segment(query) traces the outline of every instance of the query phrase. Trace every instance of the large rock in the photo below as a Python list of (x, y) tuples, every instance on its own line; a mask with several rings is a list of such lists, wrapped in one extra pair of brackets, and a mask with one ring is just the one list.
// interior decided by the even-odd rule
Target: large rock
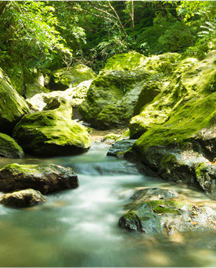
[(25, 189), (27, 190), (22, 190), (16, 191), (11, 193), (3, 194), (0, 199), (0, 203), (6, 206), (11, 207), (19, 208), (23, 207), (27, 207), (35, 205), (42, 203), (47, 202), (47, 200), (40, 192), (33, 189)]
[[(189, 127), (194, 118), (191, 116), (196, 116), (202, 110), (208, 117), (210, 116), (209, 112), (212, 106), (206, 110), (204, 108), (208, 101), (202, 97), (213, 96), (214, 90), (215, 62), (215, 58), (211, 57), (199, 62), (195, 59), (191, 58), (181, 61), (177, 67), (162, 91), (155, 98), (150, 104), (142, 107), (140, 114), (132, 118), (129, 125), (131, 136), (136, 138), (144, 133), (149, 129), (155, 126), (162, 125), (166, 127), (170, 127), (170, 122), (175, 123), (175, 130), (176, 128), (176, 124), (180, 125)], [(196, 129), (201, 129), (199, 124)], [(197, 111), (195, 110), (199, 107)]]
[(197, 169), (197, 166), (210, 166), (214, 171), (214, 163), (216, 156), (215, 128), (216, 120), (216, 112), (215, 108), (216, 96), (216, 85), (215, 83), (216, 71), (215, 67), (216, 53), (211, 54), (211, 56), (207, 56), (205, 60), (199, 62), (195, 59), (187, 59), (180, 62), (173, 75), (170, 79), (169, 85), (148, 105), (144, 106), (141, 113), (137, 116), (133, 117), (130, 123), (130, 129), (131, 137), (138, 137), (142, 135), (134, 144), (133, 148), (141, 158), (143, 162), (156, 171), (163, 179), (200, 186), (206, 191), (216, 195), (213, 176), (208, 172), (203, 173), (203, 169)]
[(71, 119), (72, 115), (72, 108), (70, 104), (66, 99), (62, 98), (54, 98), (46, 105), (46, 109), (44, 111), (38, 112), (24, 116), (20, 122), (16, 126), (13, 133), (13, 137), (15, 138), (25, 151), (31, 154), (42, 156), (50, 156), (71, 155), (81, 153), (87, 151), (91, 145), (91, 141), (89, 133), (85, 127), (77, 123)]
[(71, 168), (64, 168), (64, 167), (52, 164), (28, 165), (21, 165), (14, 163), (16, 164), (11, 164), (7, 165), (0, 170), (0, 191), (7, 192), (31, 188), (39, 191), (43, 194), (45, 194), (57, 191), (68, 189), (72, 189), (78, 187), (78, 179), (76, 175)]
[(92, 69), (82, 64), (79, 64), (69, 68), (64, 68), (57, 70), (53, 72), (53, 82), (52, 80), (50, 86), (52, 90), (64, 90), (70, 87), (75, 87), (82, 82), (94, 79), (96, 76)]
[(22, 158), (24, 155), (23, 149), (20, 147), (14, 139), (7, 135), (2, 133), (0, 133), (0, 157), (13, 158)]
[[(163, 57), (155, 56), (155, 59), (147, 58), (140, 54), (135, 52), (131, 52), (118, 55), (116, 55), (109, 59), (104, 69), (103, 69), (92, 83), (87, 93), (87, 99), (83, 102), (79, 108), (79, 111), (85, 121), (89, 122), (95, 127), (101, 129), (107, 129), (127, 126), (132, 116), (139, 112), (141, 106), (153, 100), (156, 95), (161, 91), (166, 80), (165, 78), (172, 68), (172, 63), (174, 64), (179, 55), (177, 54), (168, 54)], [(157, 83), (162, 80), (164, 83)], [(161, 67), (160, 67), (159, 58), (161, 62)]]
[(34, 96), (31, 98), (27, 99), (27, 102), (32, 109), (36, 111), (42, 111), (47, 104), (49, 102), (54, 98), (58, 97), (62, 97), (68, 100), (71, 104), (73, 108), (76, 108), (83, 102), (87, 95), (87, 92), (91, 84), (92, 80), (88, 80), (88, 81), (81, 82), (80, 84), (75, 87), (69, 88), (63, 91), (55, 91), (48, 93), (39, 93)]
[(210, 229), (215, 230), (216, 228), (215, 224), (216, 214), (216, 209), (206, 206), (197, 206), (196, 204), (192, 204), (181, 202), (174, 199), (178, 197), (178, 195), (175, 191), (166, 189), (157, 189), (148, 189), (140, 190), (131, 198), (135, 201), (128, 205), (132, 208), (119, 219), (119, 226), (123, 228), (148, 234), (157, 233), (172, 234), (177, 232), (196, 231), (201, 231)]
[(28, 106), (25, 101), (17, 92), (12, 86), (9, 79), (2, 69), (0, 69), (0, 101), (0, 132), (5, 133), (10, 135), (11, 134), (13, 129), (16, 124), (25, 114), (29, 113), (29, 109)]

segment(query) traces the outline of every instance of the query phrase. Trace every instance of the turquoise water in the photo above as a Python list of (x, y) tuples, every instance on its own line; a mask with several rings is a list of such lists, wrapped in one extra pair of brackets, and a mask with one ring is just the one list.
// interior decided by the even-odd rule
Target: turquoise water
[(188, 187), (171, 184), (157, 178), (147, 177), (138, 173), (134, 166), (126, 161), (106, 156), (109, 146), (95, 143), (89, 152), (78, 156), (40, 159), (28, 157), (20, 160), (0, 159), (0, 167), (12, 162), (23, 163), (53, 163), (72, 167), (78, 175), (80, 185), (77, 189), (64, 191), (53, 194), (47, 195), (48, 203), (25, 209), (11, 209), (0, 205), (0, 266), (27, 267), (130, 267), (201, 267), (216, 266), (216, 232), (212, 231), (198, 232), (191, 232), (169, 236), (163, 235), (149, 235), (132, 232), (118, 228), (118, 220), (124, 212), (124, 205), (130, 202), (130, 196), (134, 193), (134, 189), (140, 187), (163, 187), (175, 189), (191, 199), (198, 201), (210, 201), (203, 193)]

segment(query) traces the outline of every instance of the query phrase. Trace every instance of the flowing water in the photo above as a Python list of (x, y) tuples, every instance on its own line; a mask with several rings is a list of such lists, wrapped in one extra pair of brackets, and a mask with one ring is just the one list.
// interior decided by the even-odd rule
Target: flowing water
[[(46, 204), (24, 209), (12, 209), (0, 205), (0, 266), (43, 267), (105, 267), (156, 267), (186, 267), (201, 267), (216, 266), (216, 231), (190, 232), (168, 236), (164, 235), (149, 235), (142, 233), (131, 232), (118, 228), (118, 220), (124, 212), (124, 205), (130, 202), (130, 196), (134, 193), (134, 189), (140, 187), (162, 187), (175, 189), (192, 200), (209, 202), (208, 198), (203, 193), (188, 187), (171, 184), (157, 178), (146, 177), (138, 172), (130, 162), (106, 156), (109, 145), (94, 143), (91, 149), (85, 154), (77, 156), (43, 159), (29, 158), (14, 161), (21, 164), (55, 163), (67, 167), (72, 167), (78, 175), (80, 185), (77, 189), (58, 192), (46, 196), (48, 200)], [(1, 158), (0, 167), (13, 162), (14, 160)]]

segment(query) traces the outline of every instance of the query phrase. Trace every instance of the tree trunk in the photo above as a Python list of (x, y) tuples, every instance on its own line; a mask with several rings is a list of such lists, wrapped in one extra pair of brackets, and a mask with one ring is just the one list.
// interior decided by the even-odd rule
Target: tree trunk
[(109, 0), (107, 0), (109, 6), (115, 15), (118, 22), (121, 30), (127, 39), (128, 42), (128, 36), (124, 29), (124, 28), (118, 15), (114, 8), (111, 4)]

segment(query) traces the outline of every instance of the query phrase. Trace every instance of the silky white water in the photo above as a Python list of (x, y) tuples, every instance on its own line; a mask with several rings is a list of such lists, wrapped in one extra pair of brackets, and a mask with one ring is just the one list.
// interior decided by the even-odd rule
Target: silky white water
[(138, 187), (163, 187), (175, 189), (192, 200), (216, 203), (208, 199), (204, 193), (192, 188), (180, 185), (172, 184), (157, 178), (147, 177), (138, 173), (132, 164), (126, 161), (106, 156), (109, 146), (102, 143), (100, 144), (95, 143), (87, 153), (77, 156), (43, 159), (29, 158), (18, 160), (0, 158), (0, 167), (12, 162), (32, 164), (45, 163), (52, 163), (72, 167), (78, 175), (80, 185), (77, 189), (58, 192), (45, 196), (49, 200), (46, 204), (24, 209), (12, 209), (0, 205), (0, 267), (10, 266), (17, 267), (86, 267), (157, 267), (203, 267), (216, 266), (216, 232), (212, 231), (198, 232), (191, 232), (169, 236), (163, 235), (148, 235), (141, 233), (131, 232), (118, 228), (118, 220), (124, 212), (124, 205), (131, 202), (130, 197)]

